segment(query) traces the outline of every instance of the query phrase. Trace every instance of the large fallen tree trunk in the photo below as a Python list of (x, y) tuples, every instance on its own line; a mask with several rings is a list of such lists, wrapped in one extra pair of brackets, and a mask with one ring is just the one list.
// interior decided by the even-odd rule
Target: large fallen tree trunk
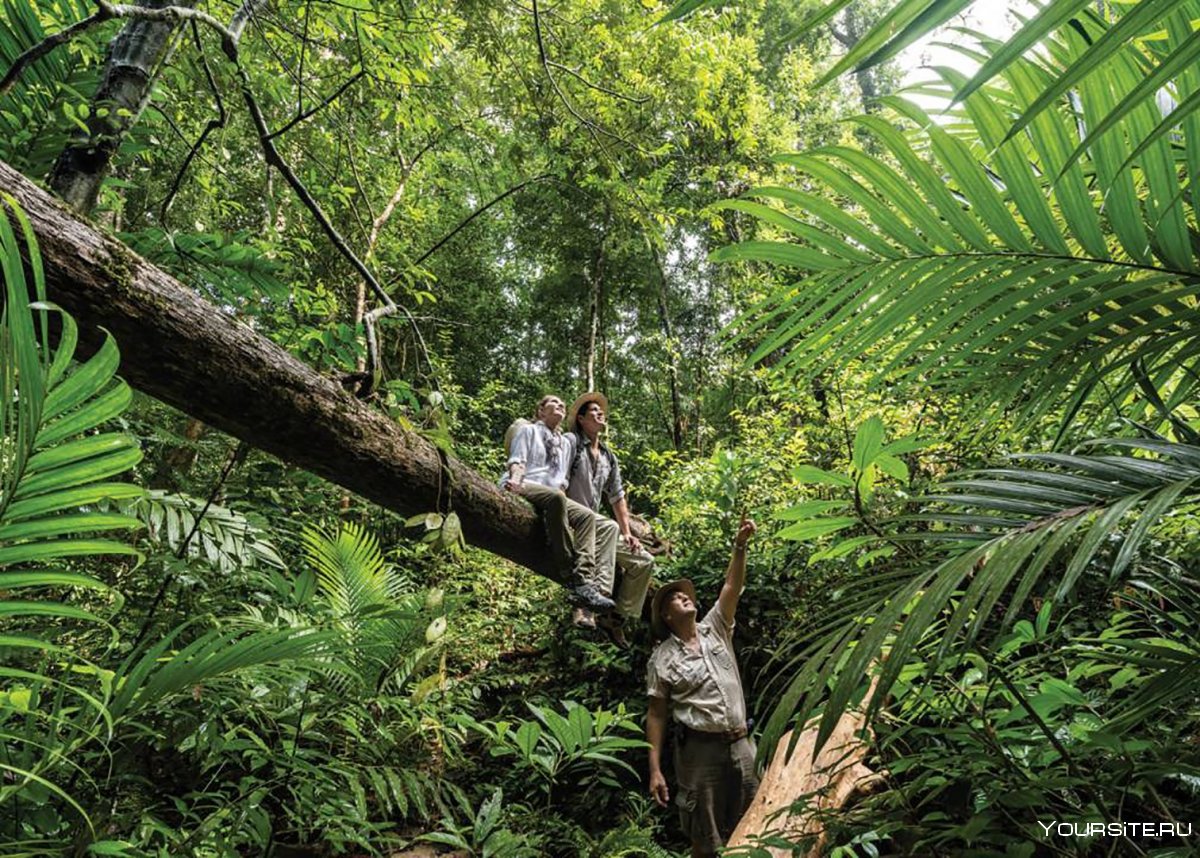
[[(861, 708), (844, 712), (819, 752), (814, 758), (818, 728), (817, 720), (810, 721), (793, 743), (793, 732), (789, 731), (780, 738), (754, 800), (730, 838), (729, 847), (759, 846), (772, 858), (789, 858), (796, 853), (790, 846), (762, 845), (760, 841), (771, 838), (805, 847), (804, 855), (813, 858), (824, 853), (826, 844), (826, 824), (830, 817), (854, 802), (856, 798), (876, 790), (884, 784), (883, 775), (865, 766), (873, 737)], [(875, 692), (873, 682), (868, 697)]]
[(6, 164), (0, 163), (0, 190), (12, 195), (28, 215), (39, 242), (46, 274), (48, 297), (75, 316), (83, 328), (100, 326), (114, 334), (121, 351), (121, 374), (138, 389), (248, 443), (344, 487), (373, 502), (403, 514), (454, 510), (469, 543), (546, 575), (541, 524), (525, 502), (500, 492), (493, 483), (451, 457), (443, 457), (433, 444), (348, 395), (336, 381), (323, 376), (130, 250), (117, 240), (96, 230)]

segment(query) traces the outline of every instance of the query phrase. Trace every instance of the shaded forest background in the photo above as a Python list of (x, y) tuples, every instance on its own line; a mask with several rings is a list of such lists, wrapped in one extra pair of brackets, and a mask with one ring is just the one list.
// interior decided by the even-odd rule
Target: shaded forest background
[[(296, 2), (120, 7), (69, 0), (4, 0), (0, 23), (0, 158), (211, 303), (212, 313), (251, 327), (408, 430), (485, 475), (500, 473), (504, 429), (544, 394), (604, 390), (633, 508), (670, 544), (656, 577), (688, 576), (714, 596), (740, 510), (763, 522), (739, 619), (740, 664), (765, 751), (789, 724), (817, 715), (826, 731), (882, 664), (871, 761), (888, 787), (827, 821), (830, 854), (1188, 854), (1182, 841), (1060, 841), (1039, 836), (1038, 819), (1186, 821), (1197, 800), (1197, 601), (1196, 214), (1197, 3), (1063, 4), (1020, 28), (1008, 46), (958, 30), (965, 68), (934, 68), (917, 95), (955, 106), (936, 122), (898, 91), (897, 52), (967, 4), (755, 0), (733, 4), (579, 1), (552, 4)], [(72, 324), (43, 303), (35, 254), (13, 205), (6, 220), (0, 579), (6, 628), (0, 643), (0, 841), (9, 855), (385, 854), (420, 841), (480, 856), (673, 855), (685, 845), (673, 819), (645, 796), (641, 727), (647, 627), (626, 652), (569, 627), (560, 587), (464, 542), (457, 513), (440, 502), (414, 518), (396, 515), (123, 385), (114, 340), (95, 354), (40, 335)], [(65, 30), (72, 39), (23, 63), (22, 53)]]

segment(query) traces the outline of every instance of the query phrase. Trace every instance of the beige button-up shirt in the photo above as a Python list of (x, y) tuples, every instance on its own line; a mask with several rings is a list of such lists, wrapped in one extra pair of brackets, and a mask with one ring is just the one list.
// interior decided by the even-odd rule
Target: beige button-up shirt
[(700, 648), (699, 652), (692, 651), (678, 638), (673, 635), (656, 647), (649, 661), (647, 675), (647, 694), (667, 700), (671, 708), (674, 719), (695, 730), (706, 732), (720, 732), (738, 729), (746, 725), (746, 709), (741, 681), (732, 646), (733, 625), (728, 623), (715, 604), (697, 626)]

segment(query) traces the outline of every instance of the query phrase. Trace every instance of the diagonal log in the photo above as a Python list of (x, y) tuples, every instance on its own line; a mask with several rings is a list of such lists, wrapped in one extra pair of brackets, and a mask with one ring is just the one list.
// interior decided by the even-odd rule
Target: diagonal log
[(527, 504), (498, 490), (493, 483), (452, 457), (443, 458), (434, 444), (353, 398), (337, 382), (322, 375), (136, 254), (117, 240), (98, 231), (9, 166), (0, 161), (0, 191), (12, 196), (29, 217), (41, 249), (49, 298), (78, 319), (82, 335), (101, 326), (113, 334), (121, 350), (121, 374), (135, 388), (283, 460), (310, 471), (384, 507), (406, 515), (451, 509), (458, 514), (467, 542), (549, 577), (541, 525)]

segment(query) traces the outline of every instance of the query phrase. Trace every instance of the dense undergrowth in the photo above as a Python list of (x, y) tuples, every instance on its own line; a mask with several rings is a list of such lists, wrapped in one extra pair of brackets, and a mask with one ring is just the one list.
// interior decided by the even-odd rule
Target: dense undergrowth
[[(979, 73), (942, 66), (919, 94), (947, 106), (938, 116), (883, 87), (851, 130), (833, 123), (847, 99), (814, 95), (830, 19), (860, 34), (836, 65), (863, 74), (963, 8), (961, 3), (834, 4), (813, 20), (805, 3), (678, 3), (676, 29), (649, 26), (646, 8), (580, 0), (578, 14), (508, 20), (485, 3), (445, 3), (426, 28), (387, 8), (304, 4), (302, 38), (286, 16), (265, 18), (247, 78), (295, 137), (286, 155), (304, 164), (329, 214), (393, 270), (395, 299), (434, 313), (389, 336), (371, 403), (485, 474), (500, 471), (502, 430), (540, 394), (594, 376), (614, 395), (611, 440), (626, 470), (633, 504), (669, 546), (655, 577), (691, 576), (705, 602), (714, 597), (741, 512), (761, 522), (738, 619), (739, 658), (763, 755), (789, 727), (808, 725), (826, 734), (848, 707), (867, 707), (878, 790), (821, 815), (829, 856), (1183, 856), (1195, 852), (1200, 801), (1200, 421), (1197, 355), (1200, 4), (1048, 3), (1005, 44), (965, 31), (958, 49)], [(446, 511), (404, 520), (130, 391), (117, 375), (120, 342), (77, 353), (77, 322), (47, 301), (36, 249), (19, 212), (6, 202), (0, 230), (4, 286), (0, 379), (0, 849), (4, 855), (383, 855), (419, 844), (485, 858), (679, 856), (687, 848), (674, 815), (654, 808), (644, 788), (644, 664), (653, 642), (644, 623), (627, 652), (572, 628), (559, 587), (461, 543)], [(131, 245), (314, 366), (338, 375), (365, 360), (356, 279), (314, 250), (325, 237), (260, 179), (219, 94), (227, 69), (210, 69), (199, 29), (159, 78), (155, 110), (126, 135), (99, 211)], [(87, 120), (103, 52), (97, 30), (33, 64), (29, 79), (0, 96), (1, 155), (39, 178)], [(0, 51), (7, 60), (90, 10), (74, 0), (2, 5)], [(370, 90), (334, 114), (301, 115), (314, 92), (361, 81), (371, 66)], [(197, 88), (217, 102), (222, 124), (209, 128), (188, 99)], [(160, 152), (160, 136), (203, 141), (212, 130), (221, 146)], [(381, 235), (388, 212), (431, 245)], [(759, 844), (805, 853), (783, 823)], [(390, 193), (372, 202), (355, 151)], [(767, 30), (805, 39), (791, 52), (771, 43)], [(613, 70), (629, 90), (593, 86)]]

